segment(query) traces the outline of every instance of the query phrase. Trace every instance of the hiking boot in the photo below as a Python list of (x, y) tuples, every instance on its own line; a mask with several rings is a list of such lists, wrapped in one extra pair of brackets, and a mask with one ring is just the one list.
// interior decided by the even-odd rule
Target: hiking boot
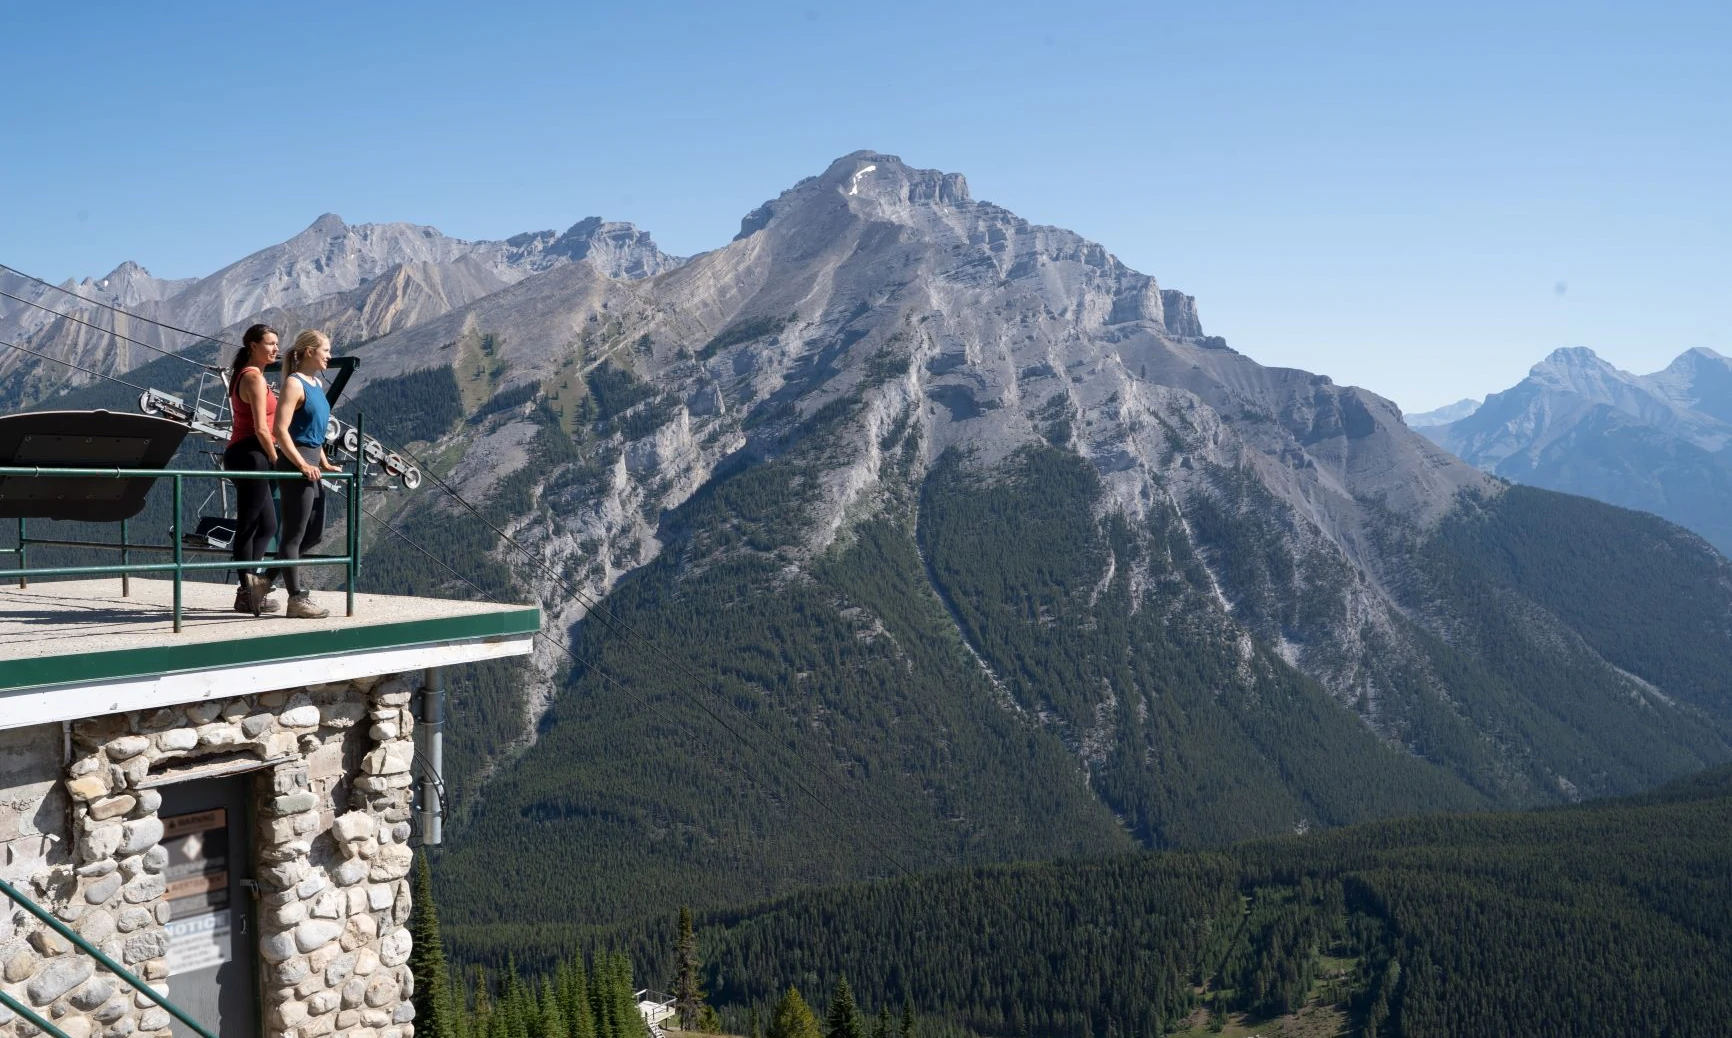
[(291, 618), (312, 619), (321, 619), (329, 616), (329, 610), (313, 603), (309, 592), (302, 592), (299, 594), (290, 596), (287, 605), (287, 616)]
[(282, 608), (281, 601), (269, 598), (270, 582), (268, 577), (258, 574), (245, 574), (242, 578), (242, 586), (238, 589), (234, 611), (248, 613), (257, 616), (265, 612), (276, 612)]
[[(236, 613), (253, 614), (254, 612), (246, 588), (238, 588), (233, 609)], [(267, 596), (260, 606), (259, 613), (273, 613), (280, 612), (283, 607), (281, 598)]]

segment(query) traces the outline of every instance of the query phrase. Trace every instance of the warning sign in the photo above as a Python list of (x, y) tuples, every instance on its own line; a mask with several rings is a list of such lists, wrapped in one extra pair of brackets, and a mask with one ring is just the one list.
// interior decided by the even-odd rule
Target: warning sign
[(163, 818), (165, 831), (162, 844), (168, 855), (166, 875), (171, 918), (166, 928), (168, 939), (168, 968), (170, 976), (205, 969), (228, 961), (233, 958), (231, 914), (229, 900), (229, 845), (226, 810), (218, 808)]

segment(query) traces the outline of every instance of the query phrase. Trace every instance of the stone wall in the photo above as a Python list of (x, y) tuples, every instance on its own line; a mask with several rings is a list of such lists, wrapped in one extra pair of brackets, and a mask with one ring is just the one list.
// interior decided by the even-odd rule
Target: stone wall
[[(336, 1034), (368, 1038), (412, 1038), (412, 979), (409, 970), (410, 785), (413, 750), (410, 702), (419, 676), (380, 677), (73, 722), (70, 761), (58, 782), (64, 739), (59, 725), (0, 735), (0, 829), (4, 875), (77, 932), (173, 999), (167, 976), (167, 902), (160, 793), (153, 787), (201, 763), (241, 767), (265, 764), (253, 772), (253, 859), (249, 867), (261, 894), (255, 906), (266, 1035), (305, 1038)], [(167, 1038), (170, 1017), (19, 909), (0, 918), (0, 983), (74, 1038)], [(41, 1032), (0, 1006), (0, 1035), (32, 1036)], [(12, 762), (12, 743), (31, 749)]]

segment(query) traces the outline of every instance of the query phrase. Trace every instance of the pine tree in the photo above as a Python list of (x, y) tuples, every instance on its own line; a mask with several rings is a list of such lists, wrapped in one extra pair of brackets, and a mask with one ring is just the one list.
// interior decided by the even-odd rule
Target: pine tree
[(536, 1030), (539, 1038), (570, 1038), (569, 1032), (561, 1001), (556, 978), (544, 978), (538, 986), (538, 1020)]
[(476, 964), (474, 971), (473, 987), (474, 993), (474, 1007), (469, 1030), (474, 1035), (492, 1037), (491, 1023), (495, 1014), (491, 999), (490, 982), (484, 967)]
[(596, 1038), (596, 1025), (589, 997), (589, 984), (581, 955), (574, 955), (572, 959), (562, 963), (557, 980), (557, 997), (561, 1013), (564, 1018), (568, 1038)]
[(442, 942), (427, 853), (417, 855), (413, 894), (413, 906), (409, 923), (412, 945), (409, 965), (416, 982), (414, 997), (416, 1032), (428, 1038), (468, 1038), (452, 992), (449, 971)]
[(877, 1015), (871, 1038), (893, 1038), (892, 1027), (892, 1019), (887, 1007), (881, 1007)]
[(642, 1016), (638, 1011), (631, 975), (630, 959), (623, 953), (598, 955), (596, 970), (599, 979), (592, 987), (592, 1001), (597, 988), (600, 994), (597, 1024), (598, 1035), (606, 1026), (608, 1038), (644, 1038), (647, 1029)]
[(508, 957), (504, 989), (501, 994), (499, 1016), (505, 1020), (505, 1033), (511, 1038), (530, 1038), (531, 1021), (536, 1015), (532, 994), (521, 978), (514, 957)]
[(592, 1019), (596, 1038), (624, 1038), (618, 1031), (615, 1015), (610, 1008), (614, 1001), (611, 992), (613, 982), (609, 957), (604, 954), (599, 954), (592, 960), (591, 977), (588, 994)]
[(773, 1010), (766, 1038), (822, 1038), (816, 1018), (796, 987), (791, 985)]
[(832, 994), (827, 1017), (826, 1038), (867, 1038), (864, 1022), (847, 981), (839, 978)]
[(898, 1038), (914, 1038), (915, 1025), (913, 1004), (911, 998), (905, 998), (898, 1033)]
[(675, 1007), (681, 1029), (690, 1030), (696, 1025), (704, 1006), (704, 995), (699, 984), (697, 948), (692, 912), (689, 907), (682, 907), (679, 914), (676, 965), (677, 970), (674, 987)]

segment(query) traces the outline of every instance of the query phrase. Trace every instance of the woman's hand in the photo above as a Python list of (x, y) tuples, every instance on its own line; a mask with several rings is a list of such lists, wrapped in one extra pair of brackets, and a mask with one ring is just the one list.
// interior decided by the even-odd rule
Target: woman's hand
[(303, 463), (299, 466), (300, 472), (304, 475), (306, 479), (315, 481), (320, 478), (320, 472), (319, 468), (311, 464)]

